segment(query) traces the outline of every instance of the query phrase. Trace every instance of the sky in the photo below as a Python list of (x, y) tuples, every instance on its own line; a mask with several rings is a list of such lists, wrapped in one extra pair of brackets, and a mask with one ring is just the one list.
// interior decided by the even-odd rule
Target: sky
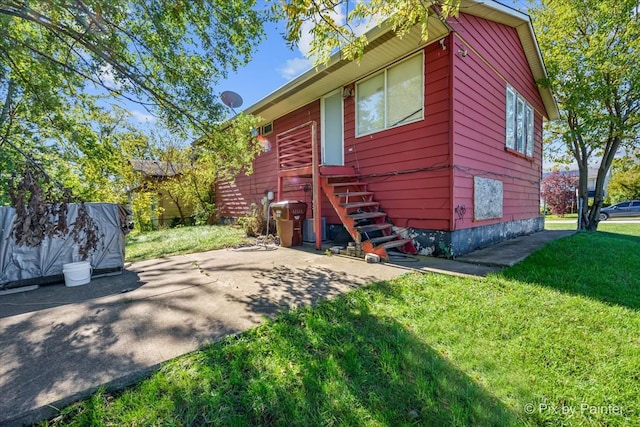
[[(242, 111), (312, 67), (312, 63), (306, 56), (310, 42), (308, 32), (303, 31), (303, 36), (298, 47), (293, 49), (289, 48), (281, 34), (284, 30), (284, 23), (279, 25), (273, 24), (267, 28), (267, 39), (259, 47), (251, 62), (237, 72), (230, 75), (228, 79), (221, 82), (218, 86), (220, 92), (230, 90), (239, 94), (243, 100), (242, 106), (235, 111)], [(528, 5), (528, 0), (501, 0), (502, 4), (525, 11)], [(337, 20), (344, 19), (344, 13), (338, 13)]]
[(230, 74), (228, 78), (217, 85), (220, 92), (229, 90), (237, 93), (243, 98), (243, 105), (235, 110), (239, 112), (247, 108), (310, 68), (312, 64), (302, 51), (308, 45), (304, 39), (299, 48), (290, 48), (281, 34), (284, 30), (284, 24), (270, 24), (267, 29), (267, 39), (261, 43), (249, 64), (236, 72)]
[[(266, 38), (257, 49), (250, 63), (235, 72), (231, 72), (227, 78), (219, 82), (215, 87), (215, 92), (233, 91), (240, 95), (243, 101), (242, 105), (234, 110), (238, 113), (243, 111), (313, 66), (306, 54), (310, 46), (309, 32), (303, 28), (303, 36), (298, 46), (293, 48), (288, 47), (282, 35), (285, 27), (283, 23), (271, 23), (266, 26)], [(155, 119), (138, 105), (130, 105), (129, 110), (133, 117), (132, 120), (141, 124), (151, 125)], [(500, 3), (525, 10), (528, 4), (527, 0), (504, 0)], [(336, 20), (344, 19), (344, 13), (338, 10)], [(234, 115), (231, 110), (229, 116)]]

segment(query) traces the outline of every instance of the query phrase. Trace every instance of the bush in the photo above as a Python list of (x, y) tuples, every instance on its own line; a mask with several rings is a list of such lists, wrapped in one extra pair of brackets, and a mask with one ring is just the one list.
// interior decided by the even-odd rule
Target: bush
[(237, 223), (241, 226), (248, 237), (257, 237), (266, 233), (267, 224), (264, 213), (264, 208), (254, 203), (252, 203), (250, 207), (249, 213), (245, 216), (238, 218)]
[(579, 179), (579, 176), (562, 174), (557, 169), (543, 179), (541, 185), (541, 195), (547, 206), (553, 214), (561, 216), (567, 213), (570, 213), (575, 203), (575, 194)]
[(612, 176), (607, 189), (607, 202), (612, 204), (628, 200), (640, 199), (640, 163), (629, 170), (617, 172)]

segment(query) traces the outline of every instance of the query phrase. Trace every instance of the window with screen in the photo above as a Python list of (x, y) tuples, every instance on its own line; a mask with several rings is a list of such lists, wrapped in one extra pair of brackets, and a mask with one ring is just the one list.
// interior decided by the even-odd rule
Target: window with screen
[(423, 68), (424, 58), (421, 52), (360, 82), (356, 86), (356, 125), (357, 137), (424, 119), (424, 73)]

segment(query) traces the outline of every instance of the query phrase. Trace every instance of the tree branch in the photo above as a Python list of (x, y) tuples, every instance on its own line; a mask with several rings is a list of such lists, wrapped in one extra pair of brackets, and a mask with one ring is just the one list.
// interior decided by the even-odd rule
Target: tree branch
[(8, 83), (7, 93), (5, 99), (2, 110), (0, 113), (0, 127), (2, 127), (9, 116), (12, 107), (14, 94), (15, 94), (16, 87), (14, 81), (9, 77)]
[[(52, 20), (29, 7), (25, 3), (20, 10), (13, 10), (0, 8), (0, 12), (31, 22), (55, 34), (62, 34), (74, 40), (82, 46), (89, 52), (109, 64), (121, 75), (130, 80), (159, 103), (158, 105), (163, 105), (187, 118), (198, 130), (206, 133), (207, 126), (187, 110), (179, 106), (165, 94), (155, 89), (141, 76), (145, 75), (132, 64), (128, 63), (122, 58), (116, 58), (113, 51), (106, 46), (95, 45), (86, 39), (85, 35), (61, 24), (55, 25)], [(82, 77), (94, 81), (75, 67), (69, 67), (64, 64), (41, 52), (37, 53), (75, 73)], [(124, 64), (132, 69), (125, 68)], [(100, 85), (108, 90), (110, 88)]]

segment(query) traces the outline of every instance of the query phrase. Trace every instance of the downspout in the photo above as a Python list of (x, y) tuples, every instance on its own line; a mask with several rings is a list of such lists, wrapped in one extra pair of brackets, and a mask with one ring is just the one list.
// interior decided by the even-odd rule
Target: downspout
[(454, 176), (455, 172), (454, 165), (455, 161), (454, 144), (454, 63), (455, 57), (454, 53), (455, 39), (454, 41), (455, 34), (450, 31), (447, 38), (448, 44), (449, 67), (448, 71), (449, 97), (449, 126), (448, 133), (449, 155), (449, 176), (450, 180), (449, 184), (450, 188), (450, 194), (449, 201), (450, 207), (449, 230), (451, 232), (455, 231), (454, 192), (455, 178)]

